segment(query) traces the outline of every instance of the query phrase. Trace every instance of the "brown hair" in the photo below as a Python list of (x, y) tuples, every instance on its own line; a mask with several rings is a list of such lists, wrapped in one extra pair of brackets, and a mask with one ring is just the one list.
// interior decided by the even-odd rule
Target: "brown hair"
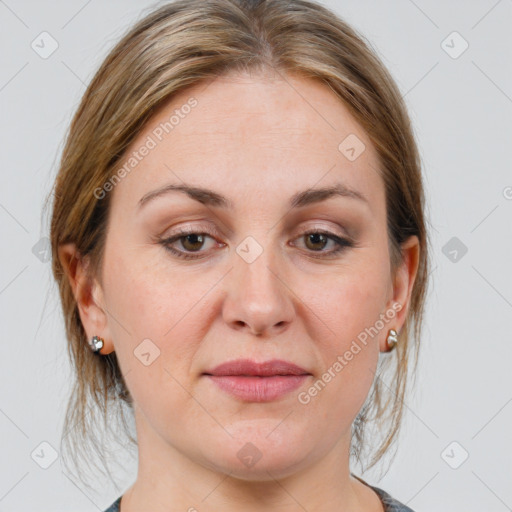
[(110, 194), (100, 200), (92, 193), (107, 181), (127, 148), (158, 108), (175, 94), (205, 79), (211, 79), (231, 71), (272, 70), (278, 73), (292, 73), (317, 80), (329, 87), (344, 103), (369, 136), (377, 151), (386, 193), (389, 240), (394, 268), (400, 261), (400, 244), (413, 234), (419, 238), (421, 250), (418, 273), (413, 287), (410, 307), (398, 346), (391, 355), (379, 358), (379, 372), (392, 363), (392, 378), (388, 386), (376, 377), (373, 387), (353, 426), (351, 453), (361, 464), (368, 440), (367, 427), (373, 421), (381, 435), (380, 443), (374, 451), (367, 467), (373, 466), (393, 444), (400, 428), (410, 357), (414, 353), (414, 371), (417, 366), (419, 341), (428, 276), (427, 240), (420, 159), (405, 105), (397, 86), (366, 40), (330, 10), (311, 1), (301, 0), (246, 1), (242, 0), (177, 0), (153, 11), (134, 26), (109, 53), (87, 89), (70, 126), (55, 184), (51, 228), (53, 274), (59, 287), (68, 341), (68, 352), (77, 375), (66, 411), (63, 442), (73, 450), (74, 463), (84, 459), (86, 439), (101, 456), (106, 447), (97, 448), (103, 434), (98, 431), (96, 407), (103, 413), (104, 427), (109, 427), (107, 412), (133, 405), (118, 365), (115, 352), (104, 356), (94, 356), (88, 345), (73, 293), (58, 255), (59, 245), (74, 242), (80, 255), (90, 258), (90, 274), (100, 278)]

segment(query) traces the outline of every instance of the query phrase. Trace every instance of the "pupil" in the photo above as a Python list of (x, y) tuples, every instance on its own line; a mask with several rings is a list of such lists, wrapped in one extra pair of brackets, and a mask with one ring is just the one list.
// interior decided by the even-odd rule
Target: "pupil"
[(187, 243), (194, 239), (199, 239), (197, 242), (197, 240), (194, 242), (193, 240), (191, 243), (193, 247), (189, 248), (187, 248), (187, 250), (191, 250), (198, 249), (200, 248), (202, 243), (203, 243), (202, 236), (203, 235), (192, 234), (190, 235), (186, 235), (185, 239), (185, 243)]
[(320, 248), (323, 248), (325, 245), (325, 235), (318, 233), (314, 233), (309, 235), (308, 234), (308, 239), (314, 244), (321, 243), (320, 240), (320, 239), (324, 239), (323, 242), (324, 242)]

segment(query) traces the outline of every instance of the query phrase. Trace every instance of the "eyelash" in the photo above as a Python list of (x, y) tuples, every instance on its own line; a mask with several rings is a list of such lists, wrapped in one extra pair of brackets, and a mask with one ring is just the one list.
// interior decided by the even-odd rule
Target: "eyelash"
[[(187, 230), (181, 230), (176, 234), (170, 237), (164, 238), (159, 238), (158, 241), (167, 251), (180, 258), (188, 260), (192, 260), (204, 258), (206, 256), (196, 256), (195, 253), (189, 253), (179, 250), (174, 249), (171, 244), (190, 235), (206, 235), (215, 239), (215, 235), (207, 229), (203, 231)], [(347, 238), (340, 237), (331, 232), (312, 229), (301, 233), (297, 238), (308, 236), (314, 234), (324, 235), (328, 238), (332, 240), (337, 244), (337, 248), (331, 251), (328, 251), (326, 256), (314, 256), (312, 257), (329, 258), (339, 254), (347, 248), (355, 247), (355, 243)], [(326, 251), (311, 251), (323, 253)]]

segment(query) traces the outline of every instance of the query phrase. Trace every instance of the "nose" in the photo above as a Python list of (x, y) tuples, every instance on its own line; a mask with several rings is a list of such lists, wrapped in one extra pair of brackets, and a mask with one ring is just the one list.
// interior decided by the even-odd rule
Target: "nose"
[(232, 329), (254, 335), (276, 335), (286, 330), (291, 323), (295, 312), (291, 288), (284, 275), (278, 268), (269, 250), (265, 250), (256, 260), (249, 263), (237, 254), (234, 255), (234, 267), (227, 277), (227, 291), (223, 305), (223, 319)]

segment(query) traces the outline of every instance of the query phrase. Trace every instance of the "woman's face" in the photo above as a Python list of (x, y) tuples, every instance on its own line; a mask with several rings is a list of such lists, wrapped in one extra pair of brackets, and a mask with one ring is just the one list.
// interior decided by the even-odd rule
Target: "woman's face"
[[(377, 155), (368, 137), (330, 89), (309, 79), (287, 76), (286, 81), (245, 75), (230, 75), (190, 88), (160, 109), (128, 150), (122, 180), (113, 187), (101, 282), (93, 289), (98, 313), (85, 319), (88, 335), (98, 334), (107, 340), (103, 353), (115, 350), (134, 402), (141, 458), (150, 453), (153, 460), (184, 455), (189, 461), (251, 479), (283, 476), (322, 460), (348, 458), (351, 425), (366, 398), (389, 328), (400, 328), (404, 312), (396, 313), (407, 300), (407, 279), (397, 286), (390, 268), (384, 186), (378, 170)], [(241, 359), (261, 363), (279, 359), (302, 368), (296, 376), (284, 365), (268, 366), (270, 375), (262, 376), (262, 367), (253, 368), (258, 377), (242, 366), (215, 373), (216, 366)]]

